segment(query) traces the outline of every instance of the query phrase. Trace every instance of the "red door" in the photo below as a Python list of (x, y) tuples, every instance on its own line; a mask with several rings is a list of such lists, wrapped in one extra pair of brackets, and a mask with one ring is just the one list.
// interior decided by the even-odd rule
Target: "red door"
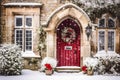
[(57, 32), (57, 54), (58, 66), (80, 66), (80, 30), (79, 26), (76, 21), (68, 18), (69, 19), (67, 19), (63, 21), (58, 25)]

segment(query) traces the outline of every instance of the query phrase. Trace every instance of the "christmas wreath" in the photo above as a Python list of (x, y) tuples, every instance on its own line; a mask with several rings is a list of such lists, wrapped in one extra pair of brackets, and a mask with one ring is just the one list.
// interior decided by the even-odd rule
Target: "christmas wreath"
[(70, 27), (64, 27), (61, 33), (61, 37), (64, 42), (72, 42), (76, 39), (76, 35), (75, 30)]

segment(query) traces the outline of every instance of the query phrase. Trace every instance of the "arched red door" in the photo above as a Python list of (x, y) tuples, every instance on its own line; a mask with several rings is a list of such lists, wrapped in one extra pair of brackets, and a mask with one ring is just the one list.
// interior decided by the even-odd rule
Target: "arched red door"
[(76, 21), (73, 19), (70, 18), (66, 19), (59, 24), (57, 30), (57, 54), (58, 66), (80, 66), (80, 28)]

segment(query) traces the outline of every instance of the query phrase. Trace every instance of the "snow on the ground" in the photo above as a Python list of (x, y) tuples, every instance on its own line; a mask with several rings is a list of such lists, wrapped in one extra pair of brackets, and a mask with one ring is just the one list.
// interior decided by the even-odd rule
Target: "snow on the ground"
[(16, 76), (4, 76), (0, 75), (0, 80), (120, 80), (120, 76), (112, 76), (98, 75), (94, 75), (90, 76), (80, 73), (82, 72), (78, 73), (59, 73), (55, 72), (53, 75), (49, 76), (45, 75), (45, 73), (37, 71), (25, 70), (23, 70), (22, 73), (22, 75)]

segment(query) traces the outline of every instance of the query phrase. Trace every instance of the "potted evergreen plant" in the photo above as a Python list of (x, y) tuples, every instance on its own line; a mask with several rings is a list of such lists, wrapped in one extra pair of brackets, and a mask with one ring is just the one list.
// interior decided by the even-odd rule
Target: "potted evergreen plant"
[(54, 70), (57, 65), (57, 63), (56, 59), (50, 57), (46, 57), (42, 60), (41, 65), (41, 71), (45, 72), (47, 74), (45, 75), (50, 75), (54, 73)]
[(50, 75), (53, 74), (53, 69), (51, 65), (47, 63), (45, 65), (45, 71), (46, 75)]

